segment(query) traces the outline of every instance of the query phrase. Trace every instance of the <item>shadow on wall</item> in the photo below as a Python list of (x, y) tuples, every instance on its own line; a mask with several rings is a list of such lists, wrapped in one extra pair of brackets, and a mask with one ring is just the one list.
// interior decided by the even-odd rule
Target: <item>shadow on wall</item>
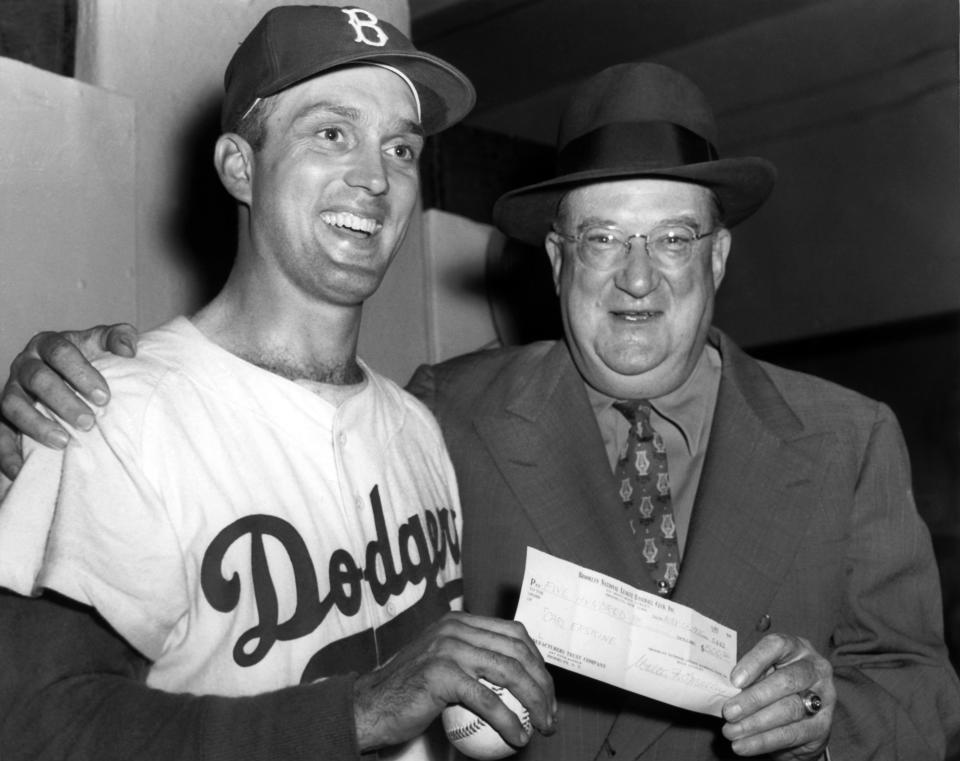
[(510, 239), (505, 240), (495, 235), (487, 252), (486, 267), (486, 290), (497, 335), (503, 345), (520, 345), (540, 340), (556, 339), (562, 336), (562, 322), (548, 257), (541, 247), (535, 247)]
[(180, 195), (167, 222), (167, 235), (172, 244), (170, 248), (193, 270), (200, 288), (199, 293), (200, 305), (209, 302), (221, 289), (233, 263), (237, 242), (237, 219), (236, 202), (223, 187), (215, 169), (213, 159), (215, 143), (220, 134), (220, 96), (215, 96), (195, 112), (195, 120), (185, 125), (173, 155), (178, 156), (181, 164), (177, 167)]
[(75, 60), (75, 40), (77, 20), (77, 0), (1, 0), (0, 5), (0, 56), (16, 59), (63, 76), (73, 77)]

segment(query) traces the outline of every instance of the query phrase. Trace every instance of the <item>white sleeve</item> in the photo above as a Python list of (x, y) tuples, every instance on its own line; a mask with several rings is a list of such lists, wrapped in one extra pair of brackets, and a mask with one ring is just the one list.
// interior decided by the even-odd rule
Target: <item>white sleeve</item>
[(58, 493), (63, 460), (63, 451), (50, 449), (24, 438), (24, 465), (14, 482), (4, 481), (5, 489), (0, 500), (0, 585), (27, 597), (39, 593), (37, 579), (41, 571)]
[[(36, 479), (44, 491), (41, 495), (48, 503), (51, 492), (55, 502), (51, 518), (46, 518), (49, 529), (42, 566), (36, 578), (36, 586), (48, 588), (96, 609), (119, 634), (151, 660), (157, 660), (173, 627), (189, 611), (181, 547), (156, 490), (144, 475), (140, 459), (138, 426), (105, 425), (102, 417), (89, 433), (77, 432), (64, 452), (59, 480), (54, 482), (52, 472), (38, 473)], [(37, 510), (40, 525), (51, 511), (48, 505), (33, 503), (24, 507)]]

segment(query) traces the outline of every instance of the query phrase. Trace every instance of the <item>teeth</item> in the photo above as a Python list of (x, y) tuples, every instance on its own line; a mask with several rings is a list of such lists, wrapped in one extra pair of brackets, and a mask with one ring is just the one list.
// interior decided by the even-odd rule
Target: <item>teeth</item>
[(353, 231), (362, 232), (369, 234), (373, 234), (379, 230), (381, 226), (376, 220), (367, 217), (363, 217), (347, 212), (323, 212), (320, 216), (325, 223), (332, 226), (349, 229)]

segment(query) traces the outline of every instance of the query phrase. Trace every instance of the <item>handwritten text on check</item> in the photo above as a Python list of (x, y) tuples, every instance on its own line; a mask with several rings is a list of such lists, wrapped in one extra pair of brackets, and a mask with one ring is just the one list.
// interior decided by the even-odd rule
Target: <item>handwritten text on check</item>
[(736, 660), (737, 645), (736, 632), (690, 609), (632, 587), (617, 580), (528, 547), (523, 588), (515, 618), (524, 624), (548, 663), (679, 707), (717, 716), (724, 702), (739, 692), (728, 679)]

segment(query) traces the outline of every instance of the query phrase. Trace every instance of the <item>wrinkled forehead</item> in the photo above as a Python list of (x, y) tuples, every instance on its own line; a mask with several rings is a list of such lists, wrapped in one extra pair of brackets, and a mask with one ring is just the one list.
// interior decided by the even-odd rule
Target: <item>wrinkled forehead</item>
[(691, 216), (698, 218), (702, 215), (713, 216), (716, 205), (715, 196), (712, 190), (699, 184), (663, 178), (643, 177), (600, 182), (577, 186), (565, 194), (558, 205), (558, 217), (570, 220), (589, 218), (610, 219), (640, 219), (653, 221)]
[(357, 119), (375, 120), (397, 125), (408, 125), (411, 131), (421, 131), (420, 120), (420, 105), (416, 90), (407, 77), (392, 67), (366, 63), (348, 66), (329, 71), (285, 89), (273, 97), (279, 106), (295, 111), (313, 107), (320, 108), (325, 107), (355, 113)]

